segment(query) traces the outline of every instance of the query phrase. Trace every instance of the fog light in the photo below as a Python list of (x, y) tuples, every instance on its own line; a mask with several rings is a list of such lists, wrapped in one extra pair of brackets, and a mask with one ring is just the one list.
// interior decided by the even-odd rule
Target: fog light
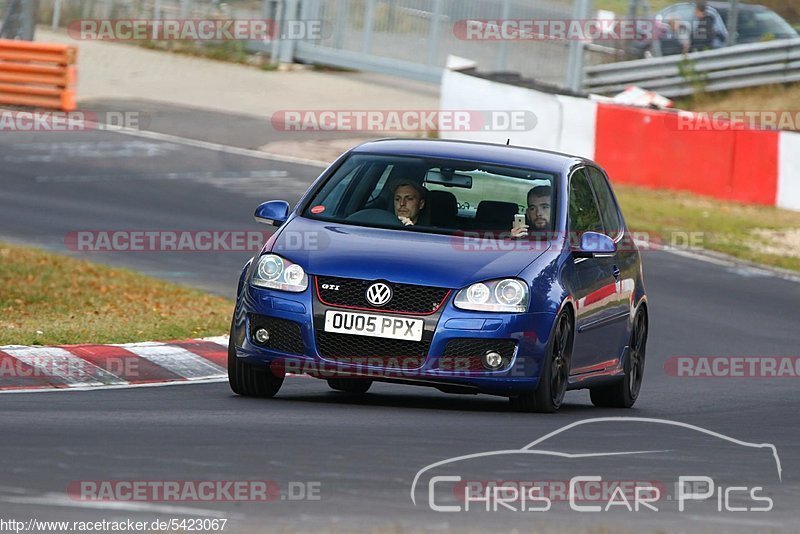
[(482, 362), (485, 367), (490, 370), (496, 370), (500, 368), (503, 364), (503, 360), (502, 356), (498, 352), (492, 351), (487, 351), (482, 358)]
[(259, 343), (266, 343), (269, 339), (269, 333), (266, 329), (262, 328), (258, 328), (255, 332), (255, 340)]

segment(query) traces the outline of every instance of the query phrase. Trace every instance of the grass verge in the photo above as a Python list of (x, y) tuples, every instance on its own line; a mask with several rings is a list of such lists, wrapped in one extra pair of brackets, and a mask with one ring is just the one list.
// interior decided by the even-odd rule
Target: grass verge
[(0, 344), (44, 345), (86, 343), (118, 343), (151, 340), (173, 340), (225, 334), (228, 329), (233, 303), (228, 300), (158, 280), (123, 269), (109, 267), (30, 248), (0, 244)]
[[(700, 93), (691, 97), (687, 97), (676, 101), (676, 108), (685, 110), (706, 112), (723, 111), (727, 112), (744, 111), (788, 112), (792, 118), (800, 111), (800, 84), (779, 84), (724, 92), (706, 93)], [(787, 129), (795, 130), (800, 129), (796, 123)]]
[(699, 240), (703, 248), (727, 254), (736, 258), (769, 266), (800, 271), (800, 213), (763, 206), (746, 205), (709, 199), (688, 193), (669, 191), (659, 191), (616, 185), (615, 189), (628, 225), (633, 231), (646, 232), (661, 236), (669, 243), (668, 237), (679, 231), (676, 244), (683, 244), (682, 238), (684, 233), (699, 232)]

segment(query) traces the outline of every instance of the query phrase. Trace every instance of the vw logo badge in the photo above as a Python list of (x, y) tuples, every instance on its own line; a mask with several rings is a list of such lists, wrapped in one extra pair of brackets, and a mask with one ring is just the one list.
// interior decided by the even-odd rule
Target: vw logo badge
[(369, 286), (366, 291), (366, 298), (368, 302), (374, 306), (379, 307), (385, 305), (391, 300), (393, 295), (390, 287), (386, 283), (378, 282)]

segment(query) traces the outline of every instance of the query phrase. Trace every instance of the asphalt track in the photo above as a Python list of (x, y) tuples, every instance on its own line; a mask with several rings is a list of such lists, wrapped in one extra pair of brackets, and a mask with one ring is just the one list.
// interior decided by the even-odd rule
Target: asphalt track
[[(800, 530), (800, 447), (798, 378), (729, 379), (681, 378), (667, 375), (664, 365), (670, 356), (799, 356), (800, 284), (759, 270), (657, 251), (644, 255), (646, 281), (651, 304), (651, 328), (643, 393), (633, 411), (593, 409), (585, 391), (569, 392), (563, 410), (554, 416), (512, 413), (502, 399), (485, 396), (449, 396), (433, 390), (378, 384), (363, 398), (331, 392), (323, 381), (290, 376), (276, 400), (257, 400), (234, 397), (225, 383), (118, 390), (1, 395), (0, 402), (0, 519), (86, 520), (132, 518), (136, 520), (193, 516), (229, 518), (228, 533), (288, 529), (502, 529), (541, 530), (584, 529), (741, 531)], [(111, 132), (74, 132), (40, 134), (0, 133), (0, 237), (98, 261), (124, 266), (231, 297), (240, 267), (250, 255), (246, 252), (114, 253), (77, 254), (66, 249), (63, 238), (69, 231), (127, 229), (254, 230), (252, 211), (261, 200), (281, 198), (295, 202), (320, 168)], [(512, 479), (528, 472), (536, 480), (562, 481), (576, 475), (602, 474), (606, 480), (661, 480), (667, 487), (681, 475), (711, 475), (720, 486), (763, 486), (775, 503), (770, 512), (718, 512), (715, 498), (679, 512), (674, 502), (664, 502), (659, 511), (579, 513), (558, 502), (547, 512), (478, 511), (447, 513), (431, 511), (424, 490), (413, 504), (410, 493), (415, 474), (427, 465), (456, 456), (495, 450), (517, 449), (565, 425), (590, 418), (619, 416), (663, 419), (691, 424), (746, 442), (775, 444), (783, 474), (779, 481), (773, 460), (763, 451), (667, 424), (610, 421), (569, 430), (552, 445), (558, 451), (584, 454), (628, 450), (668, 452), (583, 459), (577, 467), (556, 456), (514, 461), (480, 476), (488, 463), (446, 473)], [(190, 503), (136, 502), (111, 505), (77, 501), (66, 496), (71, 482), (85, 480), (254, 480), (273, 480), (284, 493), (305, 483), (319, 484), (319, 500), (280, 499), (270, 503), (218, 502)], [(188, 136), (209, 118), (176, 110), (170, 132)], [(249, 148), (247, 128), (263, 129), (255, 123), (218, 142)]]

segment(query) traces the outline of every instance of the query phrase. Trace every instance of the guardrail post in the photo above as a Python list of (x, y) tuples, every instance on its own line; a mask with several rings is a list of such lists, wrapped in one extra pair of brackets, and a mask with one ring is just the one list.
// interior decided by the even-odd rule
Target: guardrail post
[(433, 4), (432, 15), (430, 23), (428, 54), (427, 64), (432, 65), (437, 64), (437, 60), (440, 36), (440, 19), (442, 15), (442, 0), (433, 0)]
[(180, 0), (180, 18), (184, 20), (190, 16), (190, 12), (192, 11), (191, 0)]
[(375, 0), (366, 0), (364, 15), (363, 31), (362, 38), (362, 53), (369, 53), (371, 46), (374, 18), (374, 12)]
[(22, 12), (22, 18), (20, 30), (20, 38), (24, 40), (33, 41), (35, 32), (36, 2), (33, 0), (29, 0), (23, 3)]
[(348, 0), (338, 0), (337, 7), (337, 13), (334, 34), (334, 40), (333, 44), (334, 48), (339, 49), (343, 48), (343, 44), (344, 34), (346, 30), (346, 24), (348, 20)]
[(739, 0), (732, 0), (728, 20), (728, 40), (727, 45), (730, 46), (735, 45), (737, 40), (739, 5)]
[[(501, 39), (498, 45), (498, 51), (496, 61), (496, 70), (501, 71), (505, 70), (507, 63), (507, 52), (508, 44), (505, 39)], [(510, 16), (510, 0), (503, 0), (501, 11), (501, 20), (508, 20)]]
[[(582, 92), (583, 80), (584, 54), (585, 43), (579, 39), (573, 39), (569, 41), (568, 61), (566, 79), (566, 84), (567, 88), (575, 92)], [(589, 16), (591, 0), (574, 0), (573, 19), (577, 21), (586, 20)]]
[(280, 33), (282, 24), (283, 12), (283, 0), (263, 0), (262, 9), (262, 14), (265, 19), (271, 19), (273, 25), (271, 39), (270, 60), (270, 64), (275, 65), (279, 63), (281, 43), (281, 37)]
[(62, 4), (62, 0), (55, 0), (53, 10), (51, 25), (51, 30), (55, 30), (59, 27), (61, 12)]
[(285, 9), (281, 27), (282, 31), (279, 59), (281, 63), (292, 63), (294, 59), (294, 52), (295, 40), (290, 36), (289, 25), (293, 23), (297, 18), (298, 14), (298, 0), (286, 0), (285, 5)]

